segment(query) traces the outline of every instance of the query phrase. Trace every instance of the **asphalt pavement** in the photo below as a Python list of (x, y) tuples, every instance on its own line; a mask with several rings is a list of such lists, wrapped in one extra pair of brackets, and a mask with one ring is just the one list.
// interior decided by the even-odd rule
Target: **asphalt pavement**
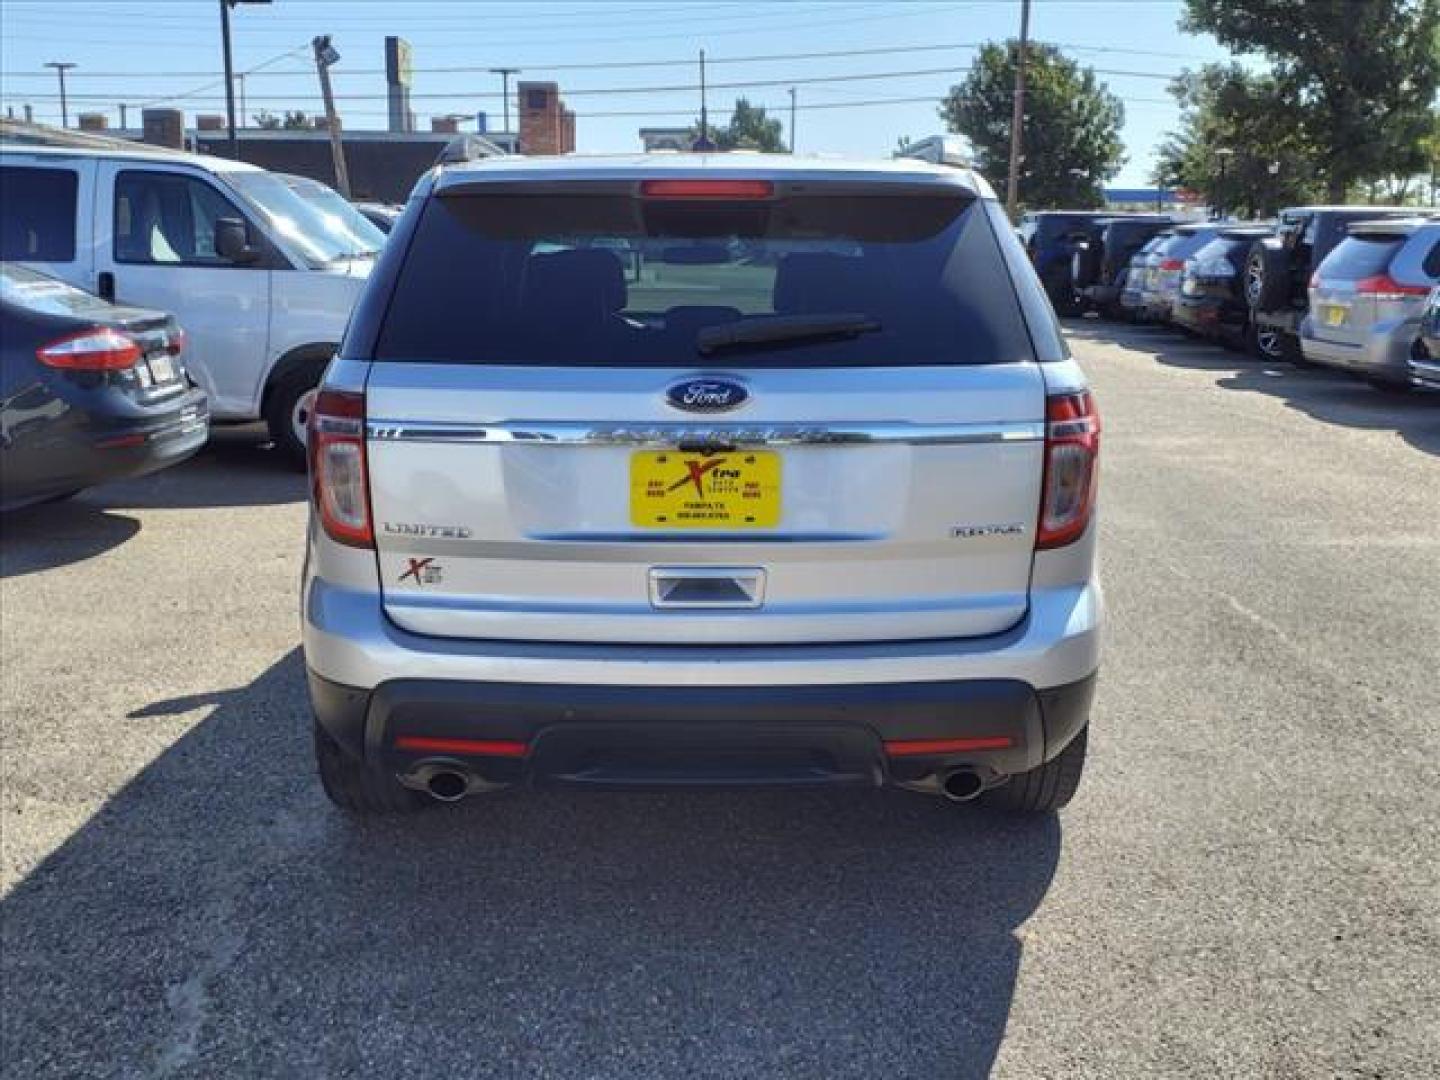
[(395, 821), (353, 824), (325, 802), (312, 771), (295, 598), (303, 551), (304, 487), (250, 431), (227, 431), (187, 466), (0, 521), (0, 825), (0, 1069), (5, 1077), (920, 1077), (1422, 1077), (1440, 1070), (1440, 401), (1389, 396), (1336, 374), (1261, 364), (1165, 332), (1074, 322), (1071, 342), (1094, 380), (1104, 416), (1103, 557), (1111, 618), (1088, 773), (1075, 802), (1061, 816), (1021, 822), (904, 793), (507, 793)]

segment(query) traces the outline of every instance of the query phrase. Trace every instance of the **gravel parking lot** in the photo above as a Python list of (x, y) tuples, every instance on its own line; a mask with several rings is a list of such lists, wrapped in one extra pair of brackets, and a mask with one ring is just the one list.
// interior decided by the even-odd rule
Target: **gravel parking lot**
[(354, 825), (328, 806), (312, 774), (295, 596), (303, 553), (304, 485), (245, 431), (223, 432), (200, 458), (182, 468), (3, 521), (3, 1038), (0, 1067), (8, 1077), (772, 1076), (803, 1077), (1417, 1077), (1440, 1072), (1440, 672), (1440, 401), (1384, 395), (1339, 375), (1257, 363), (1166, 332), (1076, 321), (1069, 329), (1105, 411), (1104, 564), (1112, 615), (1089, 773), (1073, 807), (1057, 819), (1017, 822), (903, 793), (505, 794), (401, 821)]

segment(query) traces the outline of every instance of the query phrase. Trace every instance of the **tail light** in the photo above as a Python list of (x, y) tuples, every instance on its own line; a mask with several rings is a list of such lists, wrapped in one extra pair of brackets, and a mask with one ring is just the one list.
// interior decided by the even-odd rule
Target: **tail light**
[(165, 352), (172, 357), (178, 357), (183, 351), (188, 340), (186, 332), (182, 328), (176, 327), (168, 334), (165, 345)]
[(1092, 395), (1086, 392), (1057, 394), (1047, 398), (1044, 472), (1036, 546), (1040, 549), (1060, 547), (1079, 539), (1089, 525), (1094, 504), (1101, 424)]
[(368, 498), (368, 480), (364, 431), (365, 401), (364, 394), (323, 389), (318, 392), (311, 412), (307, 436), (313, 503), (325, 531), (334, 541), (354, 547), (374, 547), (374, 535)]
[(1160, 261), (1159, 268), (1163, 271), (1178, 271), (1182, 269), (1184, 265), (1183, 260), (1171, 258)]
[(143, 354), (140, 346), (130, 337), (111, 328), (95, 327), (47, 343), (36, 350), (36, 356), (43, 364), (56, 369), (95, 372), (126, 370), (133, 367)]
[(1410, 285), (1399, 282), (1384, 273), (1361, 279), (1355, 283), (1355, 294), (1370, 297), (1377, 300), (1401, 300), (1413, 297), (1428, 295), (1431, 287), (1427, 285)]
[(641, 182), (641, 196), (648, 199), (703, 200), (762, 200), (771, 198), (774, 193), (774, 185), (770, 180), (750, 179), (652, 179)]

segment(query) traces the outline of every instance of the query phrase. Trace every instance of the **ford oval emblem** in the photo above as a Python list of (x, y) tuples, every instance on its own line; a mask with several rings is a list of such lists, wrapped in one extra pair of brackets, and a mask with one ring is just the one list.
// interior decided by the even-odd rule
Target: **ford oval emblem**
[(672, 385), (665, 391), (668, 402), (677, 409), (699, 413), (716, 413), (734, 410), (749, 400), (749, 393), (745, 386), (737, 380), (721, 377), (690, 378)]

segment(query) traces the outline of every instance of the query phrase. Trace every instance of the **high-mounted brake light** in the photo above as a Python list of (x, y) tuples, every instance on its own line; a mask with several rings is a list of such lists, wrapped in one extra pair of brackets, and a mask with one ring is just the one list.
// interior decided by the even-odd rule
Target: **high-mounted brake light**
[(1091, 393), (1084, 391), (1047, 397), (1044, 471), (1036, 548), (1043, 549), (1059, 547), (1073, 542), (1083, 535), (1091, 519), (1095, 498), (1101, 423)]
[(652, 179), (641, 182), (640, 189), (642, 197), (650, 199), (693, 200), (763, 200), (774, 196), (774, 186), (771, 181), (754, 179)]
[(134, 366), (142, 354), (140, 346), (130, 337), (111, 328), (95, 327), (50, 342), (36, 350), (36, 356), (43, 364), (56, 369), (94, 372), (126, 370)]
[(1170, 258), (1164, 260), (1159, 264), (1159, 268), (1163, 271), (1177, 271), (1183, 269), (1184, 263), (1181, 259)]
[(313, 504), (326, 534), (339, 543), (357, 547), (374, 547), (374, 535), (368, 498), (368, 479), (364, 431), (365, 401), (363, 393), (321, 389), (316, 397), (310, 417), (307, 436)]
[(1379, 300), (1399, 300), (1419, 296), (1428, 296), (1431, 286), (1427, 285), (1411, 285), (1398, 282), (1387, 274), (1382, 273), (1361, 279), (1355, 283), (1355, 291), (1357, 295), (1363, 295)]

